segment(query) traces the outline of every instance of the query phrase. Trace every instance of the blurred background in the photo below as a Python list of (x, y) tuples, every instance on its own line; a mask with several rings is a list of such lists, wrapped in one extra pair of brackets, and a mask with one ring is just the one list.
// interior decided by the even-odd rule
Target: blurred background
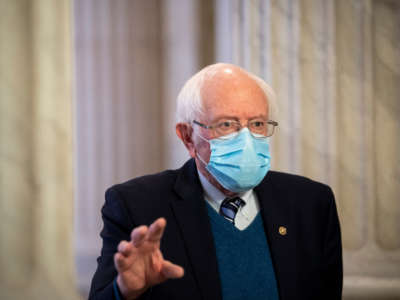
[(344, 251), (344, 299), (400, 300), (400, 1), (393, 0), (61, 0), (0, 0), (0, 299), (78, 299), (86, 297), (101, 247), (99, 235), (102, 225), (100, 213), (106, 188), (134, 177), (180, 166), (189, 157), (175, 134), (175, 99), (180, 88), (189, 77), (206, 65), (216, 62), (233, 62), (257, 74), (273, 86), (278, 95), (279, 127), (272, 140), (273, 169), (303, 175), (330, 185), (335, 193), (341, 222)]

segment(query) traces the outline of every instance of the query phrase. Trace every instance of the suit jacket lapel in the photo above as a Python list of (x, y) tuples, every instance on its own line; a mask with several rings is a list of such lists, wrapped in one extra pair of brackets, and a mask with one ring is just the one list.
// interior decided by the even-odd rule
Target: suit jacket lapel
[(203, 191), (198, 176), (194, 160), (190, 160), (182, 169), (177, 179), (175, 186), (175, 190), (180, 197), (171, 203), (174, 214), (180, 227), (187, 250), (190, 261), (202, 295), (205, 300), (221, 299), (221, 289), (214, 243), (205, 202), (203, 196)]
[(293, 214), (294, 212), (292, 203), (293, 199), (290, 199), (288, 195), (284, 190), (274, 186), (272, 180), (273, 172), (269, 172), (260, 185), (255, 188), (260, 204), (261, 212), (264, 222), (264, 226), (272, 257), (276, 277), (278, 286), (279, 295), (281, 300), (292, 299), (292, 295), (296, 294), (296, 249), (295, 232), (296, 228), (293, 225)]

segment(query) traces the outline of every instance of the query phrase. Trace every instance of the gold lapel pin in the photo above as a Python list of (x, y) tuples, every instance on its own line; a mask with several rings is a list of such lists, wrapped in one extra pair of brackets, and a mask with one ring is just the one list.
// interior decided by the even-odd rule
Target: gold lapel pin
[(284, 236), (285, 235), (287, 234), (287, 228), (283, 226), (280, 226), (278, 232), (279, 230), (279, 234)]

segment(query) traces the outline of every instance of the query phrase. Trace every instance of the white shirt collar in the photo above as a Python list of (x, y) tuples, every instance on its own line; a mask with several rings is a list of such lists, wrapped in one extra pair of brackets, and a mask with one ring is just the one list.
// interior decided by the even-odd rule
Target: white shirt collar
[[(212, 184), (211, 184), (205, 176), (199, 171), (198, 172), (200, 181), (204, 191), (204, 196), (207, 201), (215, 208), (219, 211), (219, 208), (223, 201), (223, 200), (228, 197), (218, 189)], [(247, 203), (253, 191), (252, 189), (249, 190), (238, 194), (238, 196), (246, 203)]]
[[(257, 215), (260, 209), (258, 202), (257, 196), (253, 189), (241, 193), (238, 195), (246, 204), (243, 206), (241, 206), (235, 219), (235, 225), (239, 230), (243, 230), (248, 227)], [(198, 171), (199, 179), (204, 191), (204, 198), (214, 210), (218, 213), (221, 205), (223, 201), (227, 196), (218, 189), (213, 185)]]

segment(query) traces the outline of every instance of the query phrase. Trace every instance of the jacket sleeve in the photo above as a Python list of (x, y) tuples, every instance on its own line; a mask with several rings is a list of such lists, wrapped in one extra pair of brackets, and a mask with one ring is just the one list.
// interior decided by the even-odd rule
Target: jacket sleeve
[(324, 290), (326, 298), (324, 299), (335, 300), (342, 299), (343, 273), (342, 250), (341, 234), (337, 210), (333, 193), (329, 187), (328, 190), (329, 205), (324, 246), (323, 252), (325, 265), (324, 276)]
[[(98, 266), (91, 283), (91, 287), (89, 296), (89, 300), (109, 300), (113, 299), (117, 300), (113, 283), (117, 276), (117, 272), (114, 265), (114, 255), (117, 251), (118, 244), (123, 240), (130, 241), (130, 234), (135, 225), (128, 214), (123, 198), (115, 188), (111, 188), (107, 190), (105, 197), (106, 201), (101, 211), (104, 226), (100, 234), (102, 241), (102, 247), (101, 254), (97, 260)], [(149, 293), (144, 293), (140, 299), (148, 299)]]

